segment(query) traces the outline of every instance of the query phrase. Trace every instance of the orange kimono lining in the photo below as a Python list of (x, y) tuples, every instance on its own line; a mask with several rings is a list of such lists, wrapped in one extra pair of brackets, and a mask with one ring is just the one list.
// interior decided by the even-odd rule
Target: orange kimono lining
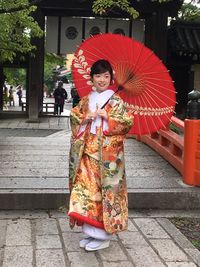
[(104, 229), (104, 227), (103, 223), (101, 223), (97, 221), (91, 219), (87, 217), (81, 215), (75, 212), (69, 212), (68, 215), (73, 218), (77, 221), (77, 225), (81, 226), (82, 225), (85, 223), (86, 223), (95, 227), (98, 228)]

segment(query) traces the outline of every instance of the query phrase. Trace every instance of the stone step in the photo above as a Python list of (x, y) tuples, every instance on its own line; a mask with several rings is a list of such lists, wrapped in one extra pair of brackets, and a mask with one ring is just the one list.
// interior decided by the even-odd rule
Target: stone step
[[(135, 189), (128, 192), (128, 199), (129, 203), (128, 207), (131, 209), (154, 209), (189, 210), (200, 209), (200, 196), (199, 191), (195, 190), (192, 191), (184, 189), (176, 190), (168, 189), (170, 190), (162, 189)], [(8, 189), (5, 190), (1, 189), (0, 192), (0, 210), (29, 210), (42, 209), (49, 210), (58, 209), (61, 207), (68, 207), (69, 197), (69, 193), (67, 189), (20, 189), (16, 190)]]
[[(0, 209), (57, 209), (62, 206), (67, 206), (69, 198), (68, 181), (68, 177), (43, 177), (37, 176), (39, 177), (0, 177)], [(129, 208), (138, 209), (200, 209), (200, 199), (199, 188), (186, 185), (182, 183), (181, 179), (177, 178), (166, 179), (166, 177), (152, 177), (150, 176), (141, 178), (133, 177), (127, 177), (127, 181), (129, 204)]]
[[(0, 139), (0, 209), (57, 209), (62, 206), (66, 206), (69, 200), (68, 181), (68, 165), (70, 133), (66, 130), (54, 133), (46, 137), (6, 137)], [(129, 204), (129, 208), (168, 209), (200, 209), (200, 188), (188, 186), (183, 184), (181, 175), (167, 162), (153, 150), (147, 146), (133, 139), (128, 139), (125, 143), (125, 157)]]
[[(49, 189), (56, 190), (61, 189), (65, 190), (66, 188), (68, 191), (68, 178), (65, 172), (65, 177), (63, 173), (62, 177), (58, 175), (54, 175), (54, 177), (46, 175), (47, 176), (38, 175), (20, 176), (14, 175), (16, 176), (0, 176), (0, 190), (10, 190), (10, 189), (18, 191), (20, 189), (24, 190), (29, 189), (37, 190), (38, 189), (44, 190)], [(166, 181), (165, 177), (154, 177), (146, 176), (141, 178), (128, 176), (126, 180), (127, 182), (127, 187), (130, 193), (134, 189), (155, 190), (165, 190), (163, 189), (170, 190), (168, 189), (175, 190), (179, 190), (183, 189), (187, 191), (192, 188), (194, 192), (195, 188), (188, 186), (182, 187), (179, 179), (171, 178)], [(145, 183), (145, 188), (143, 187)], [(198, 188), (195, 190), (198, 191)]]

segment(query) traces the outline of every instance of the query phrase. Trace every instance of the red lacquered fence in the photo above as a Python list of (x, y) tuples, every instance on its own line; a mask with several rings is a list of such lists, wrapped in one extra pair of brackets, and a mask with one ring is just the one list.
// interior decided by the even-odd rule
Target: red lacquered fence
[(200, 120), (189, 119), (185, 119), (185, 121), (180, 120), (176, 117), (172, 117), (172, 122), (181, 132), (177, 133), (169, 128), (167, 129), (163, 129), (158, 132), (148, 135), (141, 136), (137, 138), (140, 141), (145, 143), (160, 154), (164, 158), (180, 172), (183, 177), (183, 180), (186, 184), (200, 186)]

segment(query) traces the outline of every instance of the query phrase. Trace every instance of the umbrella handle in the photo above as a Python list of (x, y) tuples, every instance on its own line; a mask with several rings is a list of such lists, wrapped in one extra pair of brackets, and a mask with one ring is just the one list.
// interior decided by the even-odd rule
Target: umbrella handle
[(123, 87), (121, 86), (119, 86), (112, 96), (111, 96), (101, 108), (102, 109), (105, 107), (113, 95), (114, 95), (119, 91), (123, 89)]

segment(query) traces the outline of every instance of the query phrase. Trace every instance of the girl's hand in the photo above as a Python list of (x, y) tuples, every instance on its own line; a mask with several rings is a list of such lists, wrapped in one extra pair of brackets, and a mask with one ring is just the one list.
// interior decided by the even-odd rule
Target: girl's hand
[(96, 112), (97, 115), (102, 117), (107, 120), (108, 118), (108, 116), (107, 112), (103, 109), (98, 109)]
[(86, 120), (95, 120), (97, 116), (96, 112), (89, 112), (86, 118)]

